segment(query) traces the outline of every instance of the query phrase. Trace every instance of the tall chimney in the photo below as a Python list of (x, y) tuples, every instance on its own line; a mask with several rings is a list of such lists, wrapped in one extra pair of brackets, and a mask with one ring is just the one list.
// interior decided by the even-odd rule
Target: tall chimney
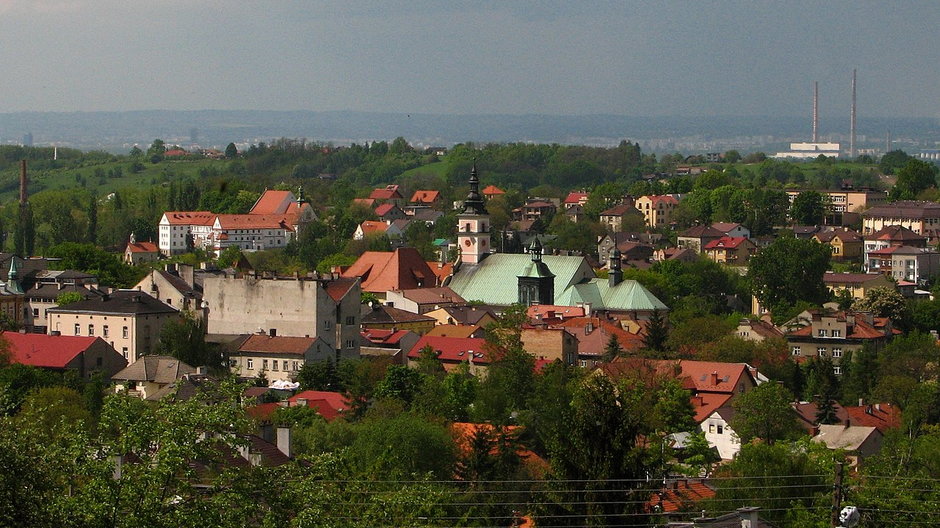
[(813, 113), (812, 130), (812, 139), (813, 143), (818, 143), (818, 81), (814, 81)]
[(25, 205), (27, 201), (27, 159), (21, 160), (20, 185), (20, 190), (19, 201), (21, 205)]
[(856, 81), (856, 69), (853, 69), (852, 86), (851, 114), (850, 117), (850, 146), (849, 153), (850, 159), (854, 159), (856, 156)]

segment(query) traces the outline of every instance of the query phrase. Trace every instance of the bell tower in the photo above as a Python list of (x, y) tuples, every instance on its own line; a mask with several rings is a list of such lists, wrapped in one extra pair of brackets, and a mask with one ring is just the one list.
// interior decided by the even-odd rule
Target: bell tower
[(464, 210), (457, 215), (458, 223), (457, 229), (458, 233), (457, 240), (459, 246), (461, 262), (467, 264), (478, 264), (490, 254), (490, 220), (481, 195), (479, 191), (479, 182), (476, 166), (474, 162), (469, 180), (470, 190), (464, 202)]

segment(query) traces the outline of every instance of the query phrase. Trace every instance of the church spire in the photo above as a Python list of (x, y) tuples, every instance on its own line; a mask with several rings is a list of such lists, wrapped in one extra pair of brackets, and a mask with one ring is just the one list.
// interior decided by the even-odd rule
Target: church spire
[(475, 214), (480, 215), (487, 214), (482, 196), (479, 191), (479, 181), (477, 173), (477, 168), (474, 160), (469, 181), (470, 186), (470, 190), (464, 202), (464, 214)]

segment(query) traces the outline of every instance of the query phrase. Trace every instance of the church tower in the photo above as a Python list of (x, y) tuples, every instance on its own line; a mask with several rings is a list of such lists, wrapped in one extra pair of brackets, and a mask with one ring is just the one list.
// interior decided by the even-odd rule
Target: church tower
[(469, 182), (470, 190), (464, 202), (464, 210), (457, 215), (458, 223), (458, 234), (457, 239), (459, 247), (461, 262), (465, 264), (478, 264), (490, 254), (490, 220), (481, 195), (479, 191), (479, 182), (476, 166), (474, 162)]
[(529, 250), (531, 261), (522, 274), (517, 276), (518, 292), (518, 302), (526, 307), (534, 304), (549, 305), (554, 304), (554, 275), (542, 260), (542, 252), (543, 248), (537, 236), (535, 236)]

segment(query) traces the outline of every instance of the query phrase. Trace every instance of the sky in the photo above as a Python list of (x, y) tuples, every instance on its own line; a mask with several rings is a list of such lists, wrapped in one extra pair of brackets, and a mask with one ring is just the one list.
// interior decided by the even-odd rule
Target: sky
[(279, 0), (0, 0), (0, 113), (25, 111), (228, 110), (343, 110), (396, 113), (675, 116), (810, 116), (814, 81), (819, 81), (821, 117), (849, 113), (852, 68), (858, 68), (858, 114), (879, 117), (940, 117), (940, 5), (932, 1), (610, 1), (442, 1)]

